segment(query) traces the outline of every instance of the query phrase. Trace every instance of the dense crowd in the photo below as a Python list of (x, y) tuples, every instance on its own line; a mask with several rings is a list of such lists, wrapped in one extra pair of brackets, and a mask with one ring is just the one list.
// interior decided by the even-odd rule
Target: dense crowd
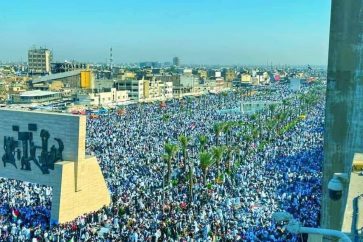
[[(288, 97), (293, 101), (289, 104), (291, 112), (296, 112), (301, 104), (292, 92), (285, 85), (275, 85), (273, 93), (267, 88), (249, 96), (240, 92), (228, 92), (222, 95), (205, 95), (200, 97), (169, 101), (163, 109), (159, 104), (136, 104), (125, 106), (125, 115), (118, 115), (115, 111), (87, 121), (86, 153), (97, 156), (112, 197), (112, 203), (100, 210), (80, 217), (71, 223), (50, 226), (49, 221), (51, 201), (51, 188), (23, 182), (0, 179), (0, 241), (91, 241), (296, 241), (305, 239), (298, 235), (287, 233), (283, 228), (272, 221), (271, 217), (274, 211), (287, 211), (306, 226), (318, 226), (321, 192), (321, 166), (322, 158), (324, 100), (322, 98), (305, 113), (306, 117), (302, 119), (293, 127), (280, 134), (275, 130), (268, 144), (261, 144), (259, 139), (246, 140), (240, 135), (241, 127), (231, 128), (230, 135), (222, 134), (219, 138), (219, 142), (237, 148), (226, 159), (229, 167), (235, 167), (235, 172), (223, 175), (223, 182), (215, 182), (220, 175), (220, 169), (214, 165), (209, 169), (205, 185), (199, 159), (200, 145), (197, 137), (202, 134), (207, 137), (207, 150), (216, 144), (213, 124), (231, 121), (242, 121), (247, 124), (258, 123), (251, 116), (236, 112), (218, 112), (218, 110), (235, 109), (241, 101), (261, 100), (268, 101), (277, 101)], [(178, 151), (172, 165), (171, 183), (166, 178), (166, 165), (163, 157), (165, 142), (178, 144), (178, 138), (181, 134), (189, 138), (188, 156), (184, 158), (182, 152)], [(186, 163), (187, 158), (193, 167), (194, 181), (192, 197), (189, 197)], [(271, 113), (266, 109), (259, 114), (262, 120), (269, 120)], [(255, 125), (250, 125), (242, 129), (246, 135), (252, 135), (252, 130)], [(282, 112), (282, 105), (278, 105), (276, 112)], [(262, 130), (259, 136), (267, 135), (267, 131)], [(304, 87), (303, 92), (308, 92), (311, 87)]]

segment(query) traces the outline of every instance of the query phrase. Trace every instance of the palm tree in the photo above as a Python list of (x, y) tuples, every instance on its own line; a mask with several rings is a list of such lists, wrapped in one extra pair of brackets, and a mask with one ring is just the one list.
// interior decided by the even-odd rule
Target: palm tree
[(253, 129), (255, 127), (255, 123), (257, 119), (257, 113), (256, 115), (255, 113), (250, 116), (250, 117)]
[(170, 116), (171, 115), (164, 114), (162, 117), (162, 120), (165, 124), (168, 120), (169, 122)]
[(274, 113), (276, 109), (276, 105), (275, 104), (271, 104), (270, 106), (269, 104), (270, 118), (274, 117), (273, 116), (273, 112)]
[(199, 135), (198, 138), (200, 145), (201, 152), (202, 150), (203, 152), (205, 148), (207, 143), (208, 143), (208, 139), (207, 136), (203, 135)]
[(232, 127), (232, 122), (225, 122), (222, 127), (224, 128), (222, 129), (224, 134), (226, 135), (226, 145), (228, 145), (228, 143), (230, 131)]
[(177, 145), (168, 142), (164, 144), (164, 149), (166, 153), (164, 156), (164, 160), (166, 160), (168, 169), (167, 172), (167, 179), (168, 183), (170, 182), (172, 165), (172, 161), (174, 158), (176, 154), (178, 149)]
[(223, 157), (224, 147), (220, 146), (217, 146), (212, 148), (212, 152), (213, 158), (217, 166), (217, 170), (219, 174), (220, 165)]
[(178, 139), (180, 143), (183, 156), (184, 162), (183, 161), (183, 166), (184, 168), (186, 163), (187, 157), (187, 147), (190, 139), (184, 135), (180, 135), (178, 138)]
[(205, 151), (206, 152), (201, 152), (199, 156), (200, 162), (200, 167), (202, 171), (203, 175), (203, 184), (206, 185), (206, 178), (208, 171), (209, 168), (213, 163), (212, 155), (209, 152)]
[(259, 134), (259, 130), (256, 128), (255, 127), (252, 131), (252, 136), (254, 139), (258, 138)]
[(286, 107), (288, 107), (290, 103), (288, 99), (284, 99), (282, 100), (283, 108), (284, 113), (286, 111)]
[(218, 147), (219, 143), (219, 138), (223, 129), (223, 124), (219, 123), (217, 123), (213, 125), (213, 131), (215, 135), (216, 144)]
[(236, 150), (232, 147), (228, 147), (225, 149), (226, 157), (224, 166), (227, 171), (230, 172), (230, 162), (232, 158), (232, 156), (235, 151)]

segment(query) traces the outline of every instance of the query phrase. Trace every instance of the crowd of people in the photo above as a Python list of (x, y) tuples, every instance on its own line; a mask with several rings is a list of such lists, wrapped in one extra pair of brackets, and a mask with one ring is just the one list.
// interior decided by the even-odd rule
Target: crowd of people
[[(167, 101), (165, 108), (155, 104), (134, 104), (125, 107), (125, 113), (119, 116), (115, 110), (94, 119), (87, 119), (87, 129), (86, 152), (97, 157), (113, 200), (110, 205), (92, 213), (82, 216), (67, 224), (53, 225), (49, 223), (51, 200), (51, 188), (14, 180), (0, 179), (0, 241), (161, 241), (304, 241), (304, 237), (288, 233), (283, 227), (272, 220), (272, 214), (277, 211), (287, 211), (306, 226), (315, 227), (319, 225), (319, 215), (321, 195), (321, 168), (322, 164), (324, 96), (304, 112), (304, 116), (295, 125), (284, 132), (271, 131), (275, 136), (261, 147), (261, 139), (267, 132), (260, 123), (260, 135), (248, 140), (243, 138), (252, 134), (252, 130), (258, 126), (252, 116), (237, 112), (218, 112), (218, 110), (236, 109), (242, 101), (261, 100), (269, 102), (290, 99), (289, 110), (298, 117), (302, 105), (296, 96), (310, 91), (311, 87), (307, 86), (298, 94), (291, 92), (286, 85), (274, 85), (274, 91), (265, 88), (252, 95), (237, 91), (216, 95), (211, 94), (198, 97)], [(243, 122), (246, 127), (232, 127), (231, 131), (220, 135), (218, 142), (234, 148), (234, 152), (224, 158), (233, 171), (228, 172), (215, 165), (211, 166), (204, 182), (199, 156), (201, 149), (198, 138), (202, 133), (207, 139), (207, 145), (202, 149), (208, 150), (217, 145), (213, 125), (230, 121)], [(166, 163), (163, 158), (165, 142), (179, 144), (180, 134), (188, 137), (187, 157), (179, 150), (173, 160), (171, 180), (166, 178)], [(194, 176), (191, 197), (189, 190), (187, 163), (192, 164)], [(261, 120), (267, 120), (275, 117), (266, 107), (259, 115)], [(285, 108), (280, 103), (274, 113), (284, 112)], [(216, 182), (221, 175), (224, 171), (222, 182)]]

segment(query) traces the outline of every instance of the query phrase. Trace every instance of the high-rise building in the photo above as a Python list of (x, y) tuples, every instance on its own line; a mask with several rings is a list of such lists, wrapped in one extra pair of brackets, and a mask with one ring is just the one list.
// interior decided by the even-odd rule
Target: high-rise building
[(175, 66), (179, 66), (180, 65), (180, 61), (179, 57), (174, 57), (173, 60), (173, 65)]
[(51, 68), (52, 54), (51, 50), (44, 48), (33, 48), (29, 50), (28, 51), (28, 73), (33, 75), (44, 74), (50, 74), (51, 72)]

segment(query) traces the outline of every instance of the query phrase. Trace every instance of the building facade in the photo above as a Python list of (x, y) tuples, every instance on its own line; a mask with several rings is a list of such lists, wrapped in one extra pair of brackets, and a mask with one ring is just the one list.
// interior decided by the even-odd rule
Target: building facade
[(128, 92), (128, 95), (131, 100), (140, 101), (138, 100), (144, 99), (144, 80), (135, 80), (129, 79), (131, 80), (119, 80), (116, 84), (116, 86), (117, 90), (126, 91)]
[(120, 91), (115, 88), (111, 88), (111, 90), (97, 93), (79, 94), (77, 94), (77, 101), (76, 99), (77, 104), (88, 106), (107, 106), (117, 104), (115, 105), (120, 104), (129, 101), (128, 95), (128, 91)]
[(61, 93), (57, 92), (45, 91), (38, 90), (34, 90), (32, 91), (27, 91), (17, 94), (15, 94), (11, 95), (11, 103), (26, 104), (40, 103), (56, 101), (63, 99)]
[(28, 51), (28, 73), (32, 75), (39, 75), (50, 74), (51, 72), (51, 68), (52, 54), (51, 50), (44, 48), (33, 48)]
[(173, 65), (176, 66), (180, 66), (180, 61), (179, 57), (174, 57), (173, 60)]

